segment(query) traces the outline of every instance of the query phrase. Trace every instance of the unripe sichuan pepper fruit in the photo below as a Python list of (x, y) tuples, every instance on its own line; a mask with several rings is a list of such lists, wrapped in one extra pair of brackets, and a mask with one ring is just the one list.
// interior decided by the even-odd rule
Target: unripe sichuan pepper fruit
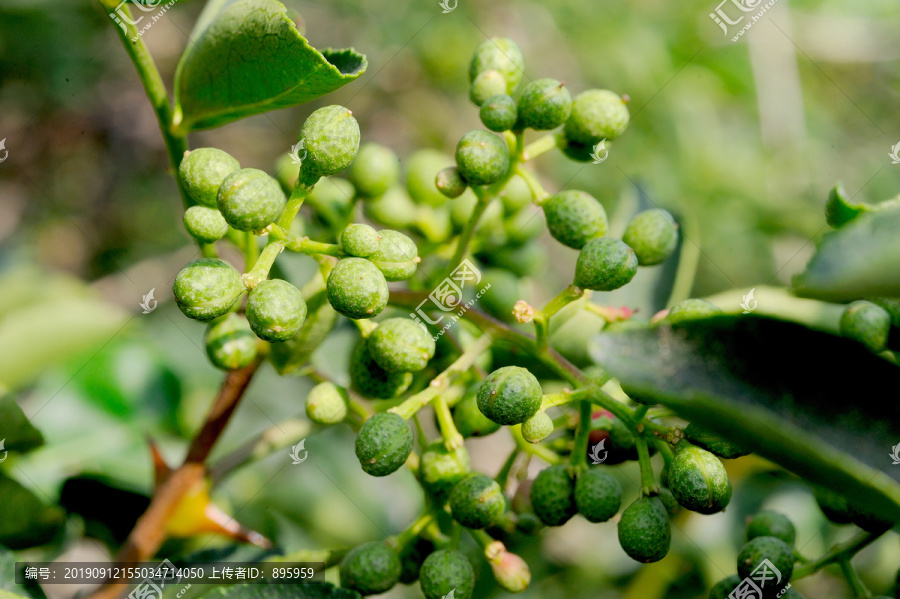
[(891, 317), (887, 310), (871, 302), (861, 300), (851, 303), (844, 311), (840, 320), (840, 331), (843, 336), (857, 341), (873, 352), (880, 352), (886, 349), (891, 325)]
[(374, 143), (367, 143), (360, 147), (357, 155), (350, 166), (347, 176), (358, 194), (363, 197), (372, 198), (380, 196), (398, 182), (400, 171), (399, 157), (390, 148)]
[(245, 318), (235, 313), (230, 313), (209, 325), (205, 334), (205, 346), (208, 357), (214, 366), (226, 370), (241, 368), (252, 363), (257, 354), (257, 339)]
[(742, 579), (749, 577), (751, 573), (764, 559), (768, 559), (782, 575), (781, 584), (782, 588), (789, 581), (793, 572), (794, 556), (792, 547), (780, 539), (769, 536), (761, 536), (748, 541), (742, 548), (737, 559), (737, 572)]
[(589, 240), (605, 236), (608, 228), (607, 214), (601, 203), (588, 193), (575, 190), (566, 190), (557, 194), (544, 204), (543, 209), (549, 232), (558, 242), (575, 249), (582, 249)]
[(360, 545), (349, 551), (341, 562), (339, 566), (341, 586), (355, 590), (364, 595), (378, 594), (386, 591), (393, 587), (399, 580), (401, 568), (400, 559), (396, 552), (382, 542), (368, 542)]
[(667, 512), (659, 497), (642, 497), (635, 501), (624, 511), (618, 524), (618, 536), (621, 547), (632, 559), (644, 563), (649, 563), (658, 561), (665, 557), (668, 552), (671, 541), (671, 532)]
[(452, 594), (455, 599), (471, 599), (475, 582), (474, 571), (468, 559), (459, 551), (445, 549), (436, 551), (426, 558), (419, 571), (419, 578), (422, 592), (426, 599), (444, 599)]
[(566, 138), (581, 144), (593, 145), (603, 139), (613, 140), (626, 128), (629, 121), (629, 112), (623, 98), (611, 91), (594, 89), (585, 91), (575, 96), (573, 101), (571, 114), (565, 124), (564, 131)]
[(541, 471), (535, 479), (531, 487), (531, 503), (535, 514), (546, 526), (561, 526), (577, 513), (577, 508), (574, 495), (574, 484), (566, 466), (562, 465), (553, 465)]
[(367, 319), (378, 315), (387, 305), (389, 294), (386, 278), (377, 267), (366, 259), (358, 258), (346, 258), (338, 261), (329, 274), (326, 287), (328, 301), (337, 312), (351, 319)]
[(419, 479), (423, 487), (440, 502), (446, 501), (453, 487), (468, 475), (470, 470), (470, 462), (468, 453), (464, 445), (449, 451), (442, 441), (436, 441), (430, 445), (422, 452), (420, 460)]
[(350, 165), (355, 157), (359, 148), (360, 134), (358, 123), (347, 108), (336, 105), (331, 105), (316, 110), (309, 116), (301, 127), (299, 138), (307, 152), (300, 169), (316, 175), (327, 176), (334, 175)]
[(502, 425), (512, 425), (521, 423), (529, 419), (539, 410), (542, 400), (542, 390), (538, 381), (527, 369), (514, 366), (507, 366), (494, 371), (486, 378), (478, 392), (478, 408), (489, 419)]
[(195, 320), (208, 321), (219, 317), (228, 312), (244, 291), (244, 287), (239, 273), (227, 263), (217, 259), (201, 258), (183, 267), (176, 276), (173, 286), (173, 291), (177, 305), (186, 316)]
[(328, 381), (319, 384), (312, 388), (306, 397), (305, 410), (308, 418), (313, 422), (326, 425), (341, 422), (345, 419), (348, 411), (349, 396), (346, 390)]
[(749, 521), (747, 527), (747, 537), (748, 541), (761, 536), (769, 536), (777, 538), (792, 546), (794, 545), (796, 534), (793, 523), (785, 515), (772, 511), (761, 511), (752, 517)]
[(481, 43), (474, 52), (469, 69), (469, 80), (471, 85), (480, 73), (491, 70), (499, 71), (506, 83), (506, 93), (511, 94), (515, 91), (524, 74), (524, 57), (518, 44), (509, 38), (498, 38), (494, 37)]
[(389, 372), (380, 367), (375, 361), (368, 348), (366, 340), (361, 340), (352, 353), (350, 359), (350, 378), (353, 386), (357, 391), (366, 396), (377, 399), (390, 399), (396, 397), (405, 391), (410, 385), (412, 381), (412, 374), (408, 372)]
[(472, 185), (489, 185), (501, 179), (507, 172), (510, 159), (507, 144), (494, 134), (483, 130), (472, 130), (463, 135), (458, 143), (456, 151), (456, 161), (458, 170), (463, 179)]
[(592, 469), (581, 472), (576, 479), (574, 494), (575, 502), (579, 513), (587, 520), (594, 523), (607, 521), (617, 514), (621, 505), (623, 491), (620, 483), (611, 475), (598, 469)]
[(179, 166), (178, 173), (179, 178), (189, 197), (202, 206), (211, 207), (216, 207), (219, 187), (228, 175), (240, 169), (240, 165), (237, 160), (224, 151), (214, 148), (198, 148), (185, 154)]
[(499, 484), (491, 478), (483, 474), (473, 473), (455, 485), (450, 494), (449, 501), (453, 518), (461, 524), (469, 528), (479, 529), (487, 527), (497, 522), (504, 511), (506, 502)]
[(278, 181), (259, 169), (247, 168), (234, 172), (225, 179), (219, 189), (217, 200), (218, 208), (229, 225), (240, 231), (256, 231), (264, 228), (279, 218), (286, 205), (286, 198)]
[(226, 235), (228, 231), (228, 224), (220, 212), (216, 209), (203, 206), (192, 206), (186, 210), (183, 219), (183, 223), (188, 233), (197, 240), (203, 243), (212, 243), (220, 239)]
[(705, 514), (712, 514), (723, 510), (729, 502), (732, 494), (731, 485), (724, 467), (719, 459), (711, 453), (699, 448), (682, 442), (675, 454), (668, 472), (669, 487), (679, 504), (690, 510)]
[(409, 237), (397, 231), (387, 229), (379, 232), (381, 238), (378, 250), (373, 254), (368, 256), (368, 260), (382, 272), (384, 279), (393, 282), (407, 280), (415, 274), (419, 261), (417, 246)]
[(350, 256), (357, 257), (367, 257), (378, 251), (381, 239), (381, 237), (373, 227), (365, 224), (354, 223), (347, 226), (342, 232), (340, 238), (341, 247), (344, 252)]
[(286, 341), (298, 333), (304, 324), (307, 312), (306, 303), (301, 293), (295, 286), (281, 279), (272, 279), (260, 282), (249, 294), (246, 310), (246, 316), (254, 333), (262, 339), (272, 342)]
[(582, 249), (576, 263), (574, 284), (580, 288), (601, 291), (610, 291), (621, 287), (630, 282), (636, 273), (638, 264), (636, 255), (633, 250), (620, 240), (609, 238), (597, 238), (587, 242)]
[(461, 176), (457, 167), (446, 167), (438, 172), (435, 178), (435, 186), (442, 194), (451, 199), (457, 198), (465, 192), (468, 187), (467, 183)]
[(671, 214), (664, 210), (654, 209), (641, 212), (634, 217), (627, 227), (622, 238), (623, 242), (633, 249), (636, 255), (640, 266), (647, 266), (659, 264), (666, 260), (676, 248), (678, 240), (677, 227)]
[(523, 90), (518, 100), (518, 126), (531, 128), (537, 130), (550, 130), (562, 125), (569, 118), (572, 108), (572, 98), (564, 83), (554, 79), (545, 78), (530, 82)]
[(356, 443), (356, 454), (363, 470), (370, 475), (379, 477), (389, 475), (401, 467), (409, 456), (413, 446), (413, 436), (412, 431), (406, 421), (397, 414), (387, 412), (376, 414), (364, 422), (357, 436)]
[(409, 318), (392, 318), (382, 321), (367, 339), (367, 346), (370, 354), (378, 365), (389, 372), (416, 372), (425, 368), (435, 352), (435, 342), (430, 334)]
[(501, 132), (509, 130), (515, 126), (518, 117), (516, 101), (510, 96), (505, 94), (499, 94), (489, 97), (482, 105), (480, 111), (480, 119), (487, 129), (496, 132)]

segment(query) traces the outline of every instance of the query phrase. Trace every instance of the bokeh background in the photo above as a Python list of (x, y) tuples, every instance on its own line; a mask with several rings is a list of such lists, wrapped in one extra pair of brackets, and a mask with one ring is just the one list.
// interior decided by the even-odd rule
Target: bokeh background
[[(709, 18), (715, 1), (459, 0), (456, 10), (443, 15), (436, 0), (333, 0), (318, 2), (285, 1), (315, 47), (354, 47), (369, 58), (369, 71), (355, 82), (316, 103), (259, 116), (191, 136), (191, 146), (220, 146), (245, 165), (274, 172), (274, 163), (292, 146), (303, 118), (320, 105), (340, 102), (353, 110), (365, 139), (389, 145), (403, 157), (421, 147), (450, 152), (463, 132), (479, 126), (477, 111), (467, 100), (467, 65), (474, 47), (489, 36), (510, 36), (524, 48), (527, 76), (563, 79), (573, 92), (598, 86), (630, 95), (631, 124), (601, 165), (572, 163), (553, 152), (535, 160), (546, 189), (583, 188), (604, 202), (617, 234), (636, 210), (656, 205), (674, 212), (686, 237), (679, 262), (695, 275), (680, 282), (693, 297), (764, 286), (785, 286), (805, 264), (824, 228), (823, 208), (828, 189), (839, 179), (857, 200), (882, 202), (900, 191), (900, 167), (887, 155), (900, 138), (896, 109), (900, 96), (900, 6), (891, 0), (780, 0), (736, 43)], [(180, 223), (182, 208), (152, 109), (108, 19), (95, 1), (4, 0), (0, 7), (0, 133), (9, 154), (0, 165), (0, 381), (44, 435), (45, 447), (1, 464), (3, 486), (0, 536), (25, 559), (104, 559), (121, 540), (146, 503), (153, 479), (145, 436), (152, 436), (172, 463), (179, 460), (222, 378), (202, 352), (203, 325), (183, 319), (171, 300), (171, 280), (196, 251)], [(663, 562), (641, 568), (618, 548), (615, 524), (590, 525), (578, 518), (543, 535), (543, 544), (522, 538), (515, 547), (532, 565), (534, 584), (522, 597), (620, 598), (702, 598), (711, 584), (733, 571), (745, 516), (763, 505), (783, 510), (796, 521), (801, 552), (816, 556), (850, 532), (826, 525), (803, 484), (756, 457), (728, 463), (736, 494), (728, 512), (710, 517), (683, 514), (676, 520), (672, 554)], [(291, 467), (279, 453), (228, 476), (215, 488), (214, 500), (287, 551), (346, 546), (396, 533), (409, 524), (422, 502), (409, 472), (378, 480), (363, 475), (355, 461), (352, 430), (341, 425), (308, 438), (309, 461)], [(301, 422), (308, 379), (278, 376), (268, 367), (256, 380), (213, 455), (220, 458), (257, 433)], [(169, 86), (202, 0), (180, 0), (144, 37)], [(568, 282), (576, 253), (548, 239), (525, 288), (533, 304), (546, 300)], [(674, 269), (638, 275), (637, 284), (603, 301), (637, 307), (646, 315), (668, 306)], [(878, 594), (892, 588), (898, 544), (890, 535), (857, 557), (864, 581)], [(355, 330), (346, 323), (314, 356), (314, 364), (342, 378)], [(487, 439), (470, 444), (475, 466), (495, 473), (509, 448), (505, 439)], [(849, 598), (849, 591), (827, 571), (796, 585), (808, 597)], [(168, 543), (164, 555), (225, 548), (222, 538)], [(45, 505), (34, 529), (19, 530), (14, 509), (33, 509), (22, 490)], [(283, 256), (284, 273), (302, 283), (315, 268), (309, 257)], [(617, 468), (629, 497), (637, 496), (637, 470)], [(144, 315), (138, 303), (153, 288), (159, 309)], [(497, 596), (484, 569), (478, 597)], [(415, 587), (394, 589), (389, 597), (418, 597)], [(49, 587), (51, 596), (69, 596), (72, 587)]]

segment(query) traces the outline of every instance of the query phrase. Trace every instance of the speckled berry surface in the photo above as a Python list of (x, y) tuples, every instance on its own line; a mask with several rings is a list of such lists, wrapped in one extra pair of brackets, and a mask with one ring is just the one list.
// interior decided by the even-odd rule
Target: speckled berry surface
[(413, 447), (413, 433), (406, 421), (398, 415), (390, 412), (383, 412), (374, 415), (364, 422), (357, 436), (355, 448), (357, 457), (364, 471), (373, 476), (379, 477), (388, 475), (394, 472), (404, 464)]
[(565, 124), (564, 132), (567, 138), (582, 144), (593, 145), (603, 139), (612, 140), (619, 136), (627, 127), (629, 120), (629, 112), (626, 104), (618, 94), (608, 90), (593, 89), (582, 92), (575, 96), (573, 100), (571, 113)]
[(842, 314), (840, 320), (840, 331), (843, 336), (857, 341), (873, 352), (880, 352), (886, 349), (891, 325), (891, 316), (889, 312), (880, 306), (866, 300), (861, 300), (850, 303)]
[(232, 266), (218, 259), (202, 258), (187, 265), (178, 272), (173, 285), (173, 291), (177, 305), (186, 316), (195, 320), (206, 321), (215, 319), (229, 311), (244, 290), (240, 275)]
[(341, 246), (344, 252), (353, 257), (366, 257), (375, 253), (379, 248), (381, 236), (374, 228), (369, 225), (357, 223), (354, 223), (347, 226), (342, 232), (340, 238)]
[(435, 185), (440, 192), (447, 197), (452, 199), (458, 197), (464, 193), (468, 187), (466, 182), (460, 174), (457, 167), (449, 167), (439, 170), (435, 179)]
[(368, 397), (379, 399), (392, 399), (405, 391), (412, 382), (412, 374), (407, 372), (389, 372), (380, 367), (371, 356), (365, 341), (361, 341), (356, 347), (351, 355), (350, 362), (350, 377), (353, 387), (360, 393)]
[(341, 586), (355, 590), (364, 595), (378, 594), (386, 591), (393, 587), (399, 580), (401, 567), (400, 559), (396, 552), (382, 542), (373, 541), (361, 544), (349, 551), (342, 560), (339, 567)]
[(306, 303), (301, 293), (295, 286), (281, 279), (274, 279), (261, 282), (250, 292), (246, 308), (246, 316), (254, 333), (262, 339), (272, 342), (280, 342), (289, 339), (298, 333), (304, 324), (307, 313)]
[(505, 93), (488, 97), (481, 106), (479, 115), (482, 122), (487, 129), (496, 132), (500, 132), (510, 130), (515, 126), (518, 116), (517, 105), (514, 99)]
[(449, 451), (441, 440), (428, 446), (422, 453), (420, 459), (419, 478), (425, 489), (440, 501), (446, 500), (454, 486), (469, 474), (470, 468), (469, 454), (464, 445)]
[(671, 542), (671, 530), (667, 512), (660, 499), (656, 497), (642, 497), (634, 502), (623, 512), (618, 524), (618, 537), (620, 545), (627, 555), (638, 562), (647, 563), (659, 561), (667, 555)]
[(225, 236), (228, 231), (228, 223), (217, 209), (204, 206), (192, 206), (186, 210), (183, 219), (183, 223), (188, 233), (197, 240), (204, 243), (212, 243)]
[(553, 430), (553, 422), (551, 417), (543, 411), (539, 411), (533, 416), (524, 422), (523, 421), (521, 430), (523, 438), (530, 443), (538, 443), (547, 437)]
[(611, 291), (629, 283), (636, 273), (638, 264), (634, 251), (623, 242), (617, 239), (609, 238), (598, 238), (587, 241), (577, 259), (574, 282), (576, 286), (586, 289), (601, 291)]
[(419, 262), (418, 255), (418, 248), (411, 238), (398, 231), (386, 229), (379, 232), (381, 238), (378, 250), (367, 258), (381, 272), (387, 281), (401, 281), (411, 278), (415, 273)]
[(311, 114), (302, 125), (299, 136), (306, 154), (301, 167), (313, 173), (325, 176), (334, 175), (350, 165), (356, 156), (360, 141), (359, 125), (349, 109), (338, 105), (330, 105), (318, 109)]
[(476, 49), (469, 66), (469, 79), (470, 83), (474, 81), (478, 74), (492, 69), (500, 72), (506, 82), (506, 93), (512, 94), (524, 76), (524, 55), (516, 42), (508, 38), (502, 37), (495, 37), (481, 43)]
[(500, 71), (493, 69), (481, 72), (477, 75), (470, 85), (469, 94), (470, 100), (477, 106), (482, 106), (487, 99), (493, 96), (507, 93), (507, 83), (503, 75)]
[(704, 514), (711, 514), (723, 510), (731, 500), (732, 489), (727, 473), (719, 458), (707, 451), (695, 446), (685, 443), (679, 446), (671, 463), (668, 474), (668, 485), (678, 503), (687, 509)]
[(736, 574), (735, 574), (718, 581), (711, 590), (708, 599), (730, 599), (729, 597), (739, 585), (742, 579)]
[(501, 425), (492, 421), (482, 414), (477, 404), (477, 397), (475, 392), (471, 392), (466, 394), (462, 400), (454, 406), (453, 413), (453, 419), (458, 431), (465, 437), (477, 437), (489, 435), (499, 430)]
[(608, 224), (606, 212), (602, 204), (591, 195), (583, 191), (575, 190), (565, 190), (553, 196), (542, 206), (550, 234), (559, 242), (574, 249), (582, 249), (589, 240), (602, 237), (607, 234)]
[(349, 318), (354, 319), (370, 318), (378, 315), (387, 305), (389, 293), (385, 277), (377, 267), (366, 259), (358, 258), (346, 258), (338, 261), (329, 275), (326, 286), (328, 301), (336, 311)]
[(617, 514), (622, 502), (623, 492), (621, 485), (616, 478), (600, 469), (595, 468), (581, 472), (576, 479), (574, 493), (575, 501), (579, 514), (589, 521), (594, 523), (607, 521)]
[(689, 298), (673, 306), (669, 309), (665, 320), (671, 324), (691, 320), (713, 316), (722, 314), (722, 310), (718, 307), (710, 302), (697, 298)]
[(471, 599), (474, 590), (475, 580), (474, 571), (471, 564), (464, 554), (454, 550), (445, 549), (436, 551), (429, 556), (423, 563), (419, 573), (419, 578), (422, 592), (426, 599), (443, 599), (452, 592), (454, 599)]
[(455, 155), (457, 167), (462, 177), (471, 185), (488, 185), (501, 179), (507, 172), (510, 160), (509, 151), (506, 143), (495, 134), (482, 130), (471, 130), (462, 136), (458, 142)]
[(250, 364), (255, 358), (257, 354), (257, 339), (245, 318), (237, 314), (231, 313), (218, 320), (209, 324), (204, 337), (206, 352), (213, 365), (220, 369), (227, 370), (241, 368)]
[(313, 422), (326, 425), (342, 422), (347, 415), (349, 398), (347, 390), (331, 382), (327, 381), (318, 384), (311, 389), (307, 395), (305, 403), (305, 410), (308, 418)]
[(577, 512), (574, 494), (574, 483), (566, 466), (562, 465), (553, 465), (541, 471), (534, 480), (530, 492), (532, 508), (536, 516), (547, 526), (560, 526), (572, 518)]
[(366, 143), (361, 146), (348, 172), (348, 178), (362, 197), (377, 197), (381, 195), (398, 182), (400, 171), (400, 164), (399, 159), (395, 152), (386, 146), (374, 143)]
[(454, 519), (467, 528), (481, 529), (496, 523), (505, 510), (506, 500), (498, 483), (488, 476), (474, 472), (456, 484), (452, 489), (449, 499), (450, 508)]
[(216, 207), (218, 190), (221, 184), (228, 175), (240, 169), (240, 163), (227, 153), (219, 149), (206, 147), (196, 149), (185, 154), (179, 166), (178, 175), (188, 195), (198, 204), (209, 207)]
[(769, 536), (761, 536), (748, 541), (741, 549), (737, 558), (737, 572), (742, 579), (748, 577), (753, 570), (762, 563), (764, 559), (768, 559), (779, 571), (782, 577), (780, 586), (783, 587), (790, 579), (793, 572), (794, 556), (792, 547), (780, 539)]
[(542, 390), (538, 381), (527, 369), (514, 366), (506, 366), (492, 372), (484, 381), (478, 392), (477, 399), (479, 410), (489, 419), (502, 425), (512, 425), (521, 423), (532, 417), (540, 408), (542, 397)]
[(416, 372), (425, 368), (435, 352), (435, 343), (431, 335), (418, 324), (409, 318), (398, 317), (384, 320), (378, 326), (370, 335), (367, 340), (367, 344), (369, 352), (377, 364), (389, 372)]
[(660, 209), (654, 209), (641, 212), (634, 217), (627, 227), (623, 235), (622, 240), (635, 251), (640, 266), (647, 266), (659, 264), (666, 260), (674, 251), (678, 242), (678, 229), (671, 214), (667, 211)]
[(259, 169), (247, 168), (235, 172), (226, 177), (219, 189), (217, 200), (218, 208), (229, 225), (240, 231), (254, 231), (264, 228), (279, 218), (286, 204), (286, 198), (277, 180)]
[(762, 536), (770, 536), (778, 538), (791, 546), (795, 544), (796, 534), (795, 527), (789, 518), (783, 514), (769, 510), (765, 510), (759, 512), (752, 516), (747, 525), (747, 540)]
[(569, 118), (572, 108), (572, 98), (564, 83), (555, 79), (545, 78), (529, 82), (524, 88), (517, 101), (519, 125), (537, 130), (550, 130), (562, 125)]

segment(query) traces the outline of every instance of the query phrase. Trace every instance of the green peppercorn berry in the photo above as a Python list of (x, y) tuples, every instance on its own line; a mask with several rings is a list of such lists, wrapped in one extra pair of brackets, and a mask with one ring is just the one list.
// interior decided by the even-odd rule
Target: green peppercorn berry
[(305, 322), (307, 311), (306, 303), (300, 291), (294, 286), (286, 281), (278, 279), (264, 280), (250, 291), (246, 308), (246, 315), (251, 327), (258, 337), (269, 342), (281, 342), (291, 338), (299, 332)]
[(536, 414), (522, 424), (521, 432), (524, 439), (531, 443), (539, 443), (553, 432), (553, 422), (549, 415), (542, 411), (538, 411)]
[(378, 223), (385, 226), (397, 228), (404, 228), (412, 226), (415, 222), (418, 208), (403, 188), (399, 187), (393, 187), (380, 197), (367, 200), (363, 205), (366, 216)]
[(228, 230), (228, 224), (218, 210), (202, 206), (192, 206), (185, 211), (183, 218), (183, 223), (188, 233), (197, 240), (203, 243), (212, 243), (224, 237)]
[(413, 444), (413, 433), (406, 421), (400, 416), (391, 412), (382, 412), (374, 415), (364, 422), (357, 436), (355, 448), (357, 457), (364, 471), (373, 476), (380, 477), (388, 475), (399, 469), (405, 462), (412, 450)]
[(426, 599), (443, 599), (452, 593), (455, 599), (471, 599), (475, 583), (474, 571), (468, 559), (459, 551), (445, 549), (436, 551), (426, 558), (419, 571), (419, 577), (421, 589)]
[(577, 95), (573, 100), (571, 113), (566, 121), (564, 131), (567, 138), (582, 144), (592, 145), (603, 139), (612, 140), (619, 136), (625, 129), (629, 121), (629, 112), (624, 100), (612, 91), (594, 89), (585, 91)]
[(240, 231), (254, 231), (262, 229), (277, 220), (285, 208), (286, 198), (278, 182), (263, 171), (251, 168), (246, 168), (237, 171), (226, 177), (219, 189), (217, 203), (218, 207), (228, 224)]
[(788, 517), (775, 511), (764, 510), (756, 514), (749, 520), (747, 528), (747, 541), (751, 540), (757, 537), (766, 536), (776, 537), (793, 547), (796, 536), (795, 527)]
[(397, 317), (382, 321), (375, 330), (368, 336), (367, 343), (369, 352), (377, 364), (388, 372), (416, 372), (425, 368), (435, 353), (435, 342), (431, 335), (421, 326), (409, 318)]
[(564, 83), (554, 79), (545, 78), (530, 82), (523, 90), (518, 100), (518, 112), (519, 126), (531, 128), (537, 130), (548, 130), (556, 128), (566, 122), (572, 110), (572, 98)]
[(852, 522), (852, 514), (846, 500), (843, 496), (823, 487), (815, 487), (814, 493), (817, 504), (827, 519), (835, 524), (848, 524)]
[(785, 586), (790, 579), (793, 572), (794, 556), (792, 547), (780, 539), (770, 536), (760, 536), (749, 541), (742, 547), (737, 559), (737, 568), (738, 576), (742, 579), (749, 577), (752, 571), (767, 558), (781, 574), (780, 587)]
[(891, 315), (891, 327), (900, 328), (900, 298), (882, 297), (873, 297), (868, 300), (885, 309)]
[(607, 521), (617, 514), (621, 504), (623, 492), (621, 485), (618, 480), (609, 474), (598, 469), (592, 469), (581, 472), (576, 479), (574, 493), (575, 502), (579, 513), (590, 522), (596, 523)]
[(501, 94), (507, 94), (507, 84), (502, 73), (493, 69), (491, 69), (478, 74), (471, 83), (469, 91), (470, 100), (477, 106), (482, 106), (488, 98)]
[(373, 227), (365, 224), (354, 223), (347, 226), (342, 232), (340, 236), (341, 249), (348, 255), (356, 257), (366, 257), (371, 255), (378, 251), (380, 243), (381, 237)]
[(840, 321), (840, 331), (843, 336), (857, 341), (873, 352), (880, 352), (885, 350), (891, 325), (891, 316), (887, 310), (869, 301), (860, 300), (850, 303), (842, 314)]
[(225, 370), (231, 370), (244, 367), (253, 362), (257, 354), (257, 340), (245, 318), (235, 313), (230, 313), (221, 319), (208, 325), (205, 335), (205, 346), (208, 357), (215, 367)]
[(336, 311), (349, 318), (357, 320), (376, 316), (386, 307), (389, 295), (385, 277), (377, 267), (366, 259), (358, 258), (343, 258), (335, 265), (328, 277), (326, 289), (328, 301)]
[(367, 258), (383, 275), (384, 280), (395, 282), (408, 279), (414, 275), (420, 261), (416, 244), (406, 235), (394, 230), (387, 229), (379, 232), (381, 239), (378, 250)]
[(459, 433), (465, 437), (479, 437), (489, 435), (497, 431), (501, 428), (500, 424), (494, 422), (483, 415), (479, 409), (477, 403), (477, 398), (475, 393), (467, 393), (467, 395), (454, 406), (453, 415), (453, 421)]
[(677, 227), (671, 214), (663, 209), (654, 209), (641, 212), (634, 217), (625, 230), (622, 240), (635, 251), (640, 266), (647, 266), (659, 264), (666, 260), (676, 248), (678, 241)]
[(607, 233), (608, 225), (607, 215), (603, 206), (598, 200), (586, 192), (575, 190), (566, 190), (557, 194), (544, 204), (543, 209), (550, 234), (559, 242), (574, 249), (581, 249), (592, 239), (603, 237)]
[(738, 586), (742, 580), (736, 573), (723, 579), (716, 583), (711, 590), (708, 599), (731, 599), (729, 597)]
[(668, 313), (664, 320), (672, 324), (697, 319), (705, 318), (722, 314), (722, 310), (718, 307), (708, 301), (696, 298), (690, 298), (680, 302), (669, 309)]
[(496, 132), (501, 132), (509, 130), (515, 126), (518, 116), (516, 102), (512, 97), (506, 94), (499, 94), (488, 97), (481, 106), (480, 113), (480, 119), (487, 129)]
[(530, 493), (532, 507), (536, 516), (547, 526), (562, 526), (578, 512), (575, 501), (573, 481), (565, 465), (553, 465), (541, 471), (532, 484)]
[(367, 347), (367, 343), (363, 340), (359, 343), (351, 354), (350, 363), (350, 379), (355, 389), (365, 396), (380, 399), (391, 399), (404, 392), (412, 382), (412, 374), (407, 372), (389, 372), (381, 368), (373, 359)]
[(192, 151), (186, 152), (178, 168), (178, 176), (190, 198), (201, 205), (209, 207), (216, 207), (218, 189), (227, 176), (241, 168), (237, 160), (224, 151), (214, 148), (199, 148)]
[(453, 159), (444, 153), (430, 149), (423, 149), (415, 152), (408, 157), (406, 164), (406, 188), (409, 195), (417, 204), (429, 206), (438, 206), (444, 204), (448, 198), (436, 188), (436, 176), (439, 171), (453, 164)]
[(323, 176), (333, 175), (349, 166), (355, 157), (359, 148), (360, 134), (358, 123), (347, 108), (337, 105), (331, 105), (316, 110), (306, 120), (300, 130), (299, 139), (307, 153), (300, 169)]
[(517, 174), (511, 177), (500, 193), (505, 215), (509, 216), (517, 213), (527, 206), (531, 205), (533, 196), (530, 188), (524, 178)]
[(738, 445), (694, 424), (696, 423), (692, 423), (683, 429), (684, 437), (693, 444), (708, 451), (723, 459), (733, 459), (744, 456), (749, 455), (750, 452)]
[(305, 409), (307, 417), (314, 423), (326, 425), (335, 424), (343, 421), (347, 417), (349, 398), (347, 390), (327, 381), (317, 385), (310, 390), (306, 398)]
[(368, 143), (361, 146), (355, 159), (349, 168), (348, 177), (361, 197), (379, 197), (398, 182), (400, 169), (399, 160), (395, 152), (386, 146), (374, 143)]
[(690, 510), (705, 514), (712, 514), (723, 510), (731, 500), (732, 489), (727, 473), (720, 460), (710, 452), (688, 444), (681, 444), (677, 450), (670, 466), (668, 477), (669, 487), (679, 504)]
[(520, 48), (514, 41), (508, 38), (498, 38), (494, 37), (481, 43), (475, 50), (469, 69), (469, 80), (471, 84), (480, 73), (491, 70), (496, 70), (500, 72), (506, 82), (506, 93), (512, 94), (524, 75), (524, 57)]
[(574, 282), (576, 286), (586, 289), (601, 291), (610, 291), (621, 287), (630, 282), (636, 273), (638, 264), (636, 255), (632, 249), (623, 242), (617, 239), (601, 237), (589, 240), (581, 250), (576, 265)]
[(218, 259), (202, 258), (190, 263), (181, 269), (176, 276), (173, 286), (173, 291), (177, 305), (187, 317), (201, 321), (208, 321), (219, 317), (228, 312), (240, 296), (244, 289), (240, 274), (228, 264)]
[(540, 408), (542, 401), (542, 389), (537, 379), (527, 369), (514, 366), (506, 366), (492, 372), (484, 381), (478, 392), (477, 400), (479, 410), (489, 419), (502, 425), (512, 425), (524, 422), (532, 417)]
[(604, 140), (601, 147), (599, 144), (583, 144), (567, 138), (566, 139), (565, 132), (561, 131), (554, 135), (557, 147), (562, 151), (565, 156), (571, 160), (578, 162), (593, 162), (598, 157), (602, 158), (607, 155), (603, 153), (604, 150), (608, 153), (610, 149), (610, 142)]
[(440, 192), (448, 198), (457, 198), (465, 192), (468, 186), (466, 182), (461, 176), (456, 167), (448, 167), (439, 171), (435, 178), (435, 186)]
[(671, 531), (667, 512), (661, 500), (657, 497), (641, 497), (625, 509), (618, 524), (618, 537), (620, 545), (628, 556), (641, 563), (649, 563), (658, 561), (664, 558), (668, 552), (671, 541)]
[(339, 565), (341, 586), (354, 590), (364, 595), (380, 594), (392, 588), (399, 580), (401, 568), (400, 558), (395, 551), (383, 543), (374, 541), (361, 544), (348, 552)]
[(495, 524), (505, 511), (506, 501), (499, 484), (491, 478), (482, 474), (474, 473), (465, 477), (452, 488), (449, 498), (449, 503), (454, 520), (469, 528), (478, 529), (484, 528)]
[(658, 496), (665, 508), (669, 516), (673, 516), (680, 512), (681, 508), (671, 491), (668, 488), (662, 487)]
[(327, 223), (346, 222), (350, 212), (355, 190), (352, 184), (345, 179), (338, 177), (329, 177), (320, 179), (303, 203), (313, 209), (315, 215), (321, 218)]
[(499, 180), (506, 174), (510, 160), (508, 147), (505, 142), (492, 133), (482, 130), (471, 130), (462, 136), (457, 146), (456, 153), (456, 162), (461, 176), (471, 185), (489, 185)]
[(419, 472), (419, 477), (423, 487), (439, 501), (446, 500), (454, 486), (466, 477), (470, 471), (470, 461), (468, 451), (462, 446), (452, 450), (448, 450), (442, 441), (437, 441), (426, 448), (421, 454)]

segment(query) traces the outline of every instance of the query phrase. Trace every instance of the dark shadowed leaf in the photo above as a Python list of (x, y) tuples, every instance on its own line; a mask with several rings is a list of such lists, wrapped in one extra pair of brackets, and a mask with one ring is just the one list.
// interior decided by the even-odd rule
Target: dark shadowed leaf
[(16, 549), (38, 546), (49, 542), (63, 524), (64, 517), (61, 509), (45, 505), (36, 495), (16, 481), (0, 473), (0, 496), (3, 506), (0, 521), (0, 544)]
[(900, 467), (892, 466), (891, 447), (900, 441), (900, 402), (895, 401), (900, 384), (900, 369), (848, 340), (788, 322), (748, 315), (716, 317), (678, 325), (597, 335), (590, 352), (595, 361), (609, 370), (632, 396), (664, 404), (686, 418), (806, 478), (845, 494), (858, 504), (900, 523)]
[(0, 397), (0, 441), (3, 441), (0, 448), (0, 458), (4, 456), (3, 451), (12, 451), (24, 453), (42, 445), (45, 441), (39, 430), (35, 429), (12, 396), (7, 395)]

